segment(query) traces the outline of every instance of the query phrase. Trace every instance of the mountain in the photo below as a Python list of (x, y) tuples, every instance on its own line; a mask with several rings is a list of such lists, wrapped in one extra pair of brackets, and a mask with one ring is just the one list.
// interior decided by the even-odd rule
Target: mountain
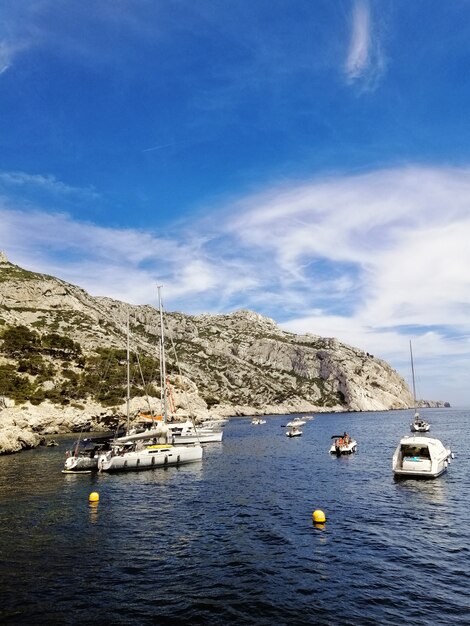
[[(133, 384), (133, 410), (145, 407), (144, 386), (153, 398), (158, 397), (158, 358), (159, 314), (151, 305), (133, 305), (102, 297), (93, 297), (82, 289), (54, 277), (25, 270), (9, 262), (4, 254), (0, 252), (0, 334), (0, 402), (3, 396), (0, 424), (26, 429), (40, 434), (103, 427), (120, 411), (125, 393), (123, 366), (126, 343), (126, 318), (130, 317), (132, 351), (139, 354), (138, 370), (145, 370), (144, 383), (136, 375)], [(332, 338), (325, 338), (311, 334), (298, 335), (281, 330), (273, 320), (247, 310), (221, 315), (189, 315), (175, 312), (165, 313), (166, 334), (175, 350), (167, 349), (169, 374), (177, 409), (181, 414), (190, 411), (201, 417), (209, 415), (242, 415), (321, 411), (363, 411), (408, 408), (413, 401), (409, 388), (400, 375), (384, 361)], [(108, 368), (111, 373), (109, 379), (104, 375)]]

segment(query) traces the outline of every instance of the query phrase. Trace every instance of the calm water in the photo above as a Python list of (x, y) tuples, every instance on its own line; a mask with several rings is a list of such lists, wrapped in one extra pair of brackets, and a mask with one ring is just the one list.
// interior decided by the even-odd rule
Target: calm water
[[(60, 448), (44, 448), (0, 459), (0, 623), (43, 624), (107, 623), (112, 624), (163, 624), (172, 619), (174, 624), (470, 624), (470, 503), (468, 437), (470, 430), (470, 410), (424, 410), (424, 418), (431, 420), (432, 432), (452, 448), (456, 456), (447, 473), (432, 481), (393, 481), (390, 459), (401, 435), (408, 434), (411, 411), (320, 416), (305, 425), (303, 438), (287, 439), (282, 427), (287, 417), (271, 416), (263, 426), (252, 426), (249, 419), (233, 419), (225, 428), (224, 443), (206, 445), (202, 464), (120, 475), (62, 475), (61, 471), (67, 440), (62, 439)], [(330, 436), (347, 429), (359, 442), (358, 454), (338, 459), (329, 455)], [(328, 519), (323, 529), (312, 526), (312, 510), (323, 509)], [(100, 503), (94, 509), (87, 504), (90, 491), (99, 491)]]

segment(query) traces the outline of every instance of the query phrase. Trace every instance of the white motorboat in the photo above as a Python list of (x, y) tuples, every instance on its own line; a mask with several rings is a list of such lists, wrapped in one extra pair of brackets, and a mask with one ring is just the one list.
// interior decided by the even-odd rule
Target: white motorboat
[(414, 405), (414, 418), (410, 424), (410, 428), (412, 432), (428, 432), (430, 429), (430, 424), (425, 420), (421, 418), (417, 408), (415, 377), (412, 347), (411, 340), (410, 342), (410, 354), (412, 374), (413, 395)]
[(162, 423), (154, 423), (151, 428), (136, 432), (129, 432), (129, 381), (128, 385), (128, 434), (113, 441), (110, 450), (99, 455), (98, 460), (98, 470), (107, 472), (120, 471), (134, 471), (172, 465), (178, 465), (202, 460), (203, 449), (199, 442), (188, 445), (173, 446), (171, 441), (175, 438), (168, 423), (168, 391), (166, 371), (164, 336), (163, 311), (161, 293), (161, 287), (158, 287), (158, 294), (160, 318), (160, 362), (162, 413)]
[(404, 436), (400, 441), (394, 453), (392, 463), (393, 471), (395, 476), (416, 477), (425, 477), (434, 478), (440, 475), (446, 470), (448, 465), (453, 457), (453, 453), (438, 439), (422, 435), (411, 435), (409, 436)]
[(286, 427), (291, 428), (293, 427), (298, 428), (306, 424), (306, 421), (298, 417), (295, 418), (287, 423), (286, 426)]
[(168, 423), (167, 425), (174, 445), (178, 445), (190, 443), (202, 443), (221, 442), (223, 437), (223, 431), (204, 426), (195, 426), (191, 420), (187, 420), (184, 422), (176, 422)]
[(266, 420), (264, 420), (260, 418), (254, 417), (251, 422), (251, 424), (256, 425), (261, 425), (266, 423)]
[(73, 449), (66, 451), (66, 458), (63, 473), (87, 472), (98, 469), (98, 457), (101, 452), (110, 449), (110, 442), (113, 438), (113, 434), (102, 437), (97, 437), (80, 439), (74, 443)]
[[(168, 436), (169, 442), (175, 445), (181, 445), (189, 443), (202, 443), (221, 442), (223, 437), (223, 431), (221, 430), (219, 421), (204, 422), (200, 425), (196, 425), (190, 418), (184, 421), (177, 421), (167, 422)], [(139, 433), (145, 433), (145, 430), (153, 427), (160, 422), (156, 420), (163, 420), (162, 416), (153, 417), (144, 415), (140, 415), (140, 421), (143, 425), (142, 429), (135, 431)]]
[(298, 437), (303, 435), (302, 430), (297, 426), (290, 426), (286, 432), (286, 436), (291, 438), (294, 437)]
[(343, 435), (334, 435), (330, 438), (334, 439), (334, 440), (330, 448), (329, 452), (338, 456), (352, 454), (357, 451), (357, 444), (356, 440), (351, 437), (345, 432)]

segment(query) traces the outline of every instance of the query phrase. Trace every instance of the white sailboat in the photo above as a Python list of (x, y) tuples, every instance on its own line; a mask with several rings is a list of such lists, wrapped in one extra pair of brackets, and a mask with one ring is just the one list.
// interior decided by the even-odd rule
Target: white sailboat
[(428, 432), (430, 429), (430, 424), (425, 420), (421, 418), (417, 408), (416, 392), (414, 367), (413, 358), (412, 345), (410, 339), (410, 354), (412, 374), (413, 395), (414, 407), (414, 416), (412, 421), (410, 424), (410, 428), (412, 432)]
[[(158, 295), (160, 318), (160, 365), (162, 412), (163, 419), (162, 423), (155, 422), (154, 426), (140, 432), (130, 433), (128, 424), (128, 434), (113, 441), (110, 450), (98, 456), (98, 467), (99, 471), (111, 472), (116, 471), (132, 471), (155, 468), (160, 466), (179, 465), (201, 460), (203, 451), (202, 447), (199, 442), (188, 445), (174, 446), (169, 441), (172, 437), (167, 423), (168, 419), (168, 395), (165, 356), (163, 309), (161, 294), (161, 287), (158, 287)], [(127, 403), (129, 416), (129, 385)]]
[[(73, 449), (66, 452), (66, 459), (64, 465), (63, 473), (70, 473), (89, 472), (98, 469), (98, 457), (104, 452), (110, 450), (110, 444), (116, 437), (116, 433), (112, 435), (82, 439), (81, 434), (79, 438), (74, 444)], [(130, 391), (130, 343), (129, 316), (127, 316), (127, 323), (126, 328), (127, 332), (126, 359), (127, 381), (126, 407), (127, 419), (127, 432), (129, 432), (129, 413)]]

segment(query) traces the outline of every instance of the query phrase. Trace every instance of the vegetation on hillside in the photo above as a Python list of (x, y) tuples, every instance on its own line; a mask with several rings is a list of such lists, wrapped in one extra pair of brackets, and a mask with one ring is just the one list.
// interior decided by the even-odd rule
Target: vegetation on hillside
[[(5, 396), (14, 400), (19, 404), (29, 401), (34, 404), (47, 400), (61, 405), (78, 404), (86, 398), (95, 400), (106, 406), (114, 406), (122, 404), (126, 396), (127, 377), (126, 372), (126, 351), (109, 348), (100, 348), (92, 355), (84, 356), (79, 344), (67, 337), (52, 333), (41, 335), (23, 325), (5, 329), (1, 336), (0, 352), (6, 362), (0, 365), (0, 396)], [(159, 376), (159, 362), (145, 355), (130, 364), (131, 382), (131, 396), (142, 395), (156, 395), (158, 392), (152, 384), (144, 381), (153, 381)]]

